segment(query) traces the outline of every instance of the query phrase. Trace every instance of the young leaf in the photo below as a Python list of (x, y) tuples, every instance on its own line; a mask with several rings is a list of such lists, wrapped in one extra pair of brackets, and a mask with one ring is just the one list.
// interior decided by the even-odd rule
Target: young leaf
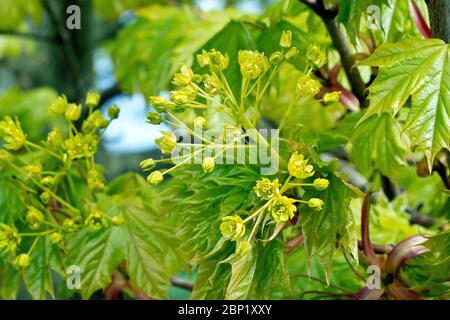
[(410, 131), (413, 145), (419, 146), (424, 152), (430, 165), (438, 152), (443, 148), (449, 149), (450, 131), (450, 56), (449, 45), (438, 39), (419, 40), (415, 39), (406, 39), (394, 44), (386, 44), (379, 47), (372, 56), (365, 60), (360, 65), (376, 66), (380, 68), (376, 79), (369, 89), (370, 104), (367, 113), (362, 117), (361, 122), (373, 114), (379, 114), (393, 110), (395, 115), (411, 96), (411, 108), (404, 128)]
[(359, 124), (354, 131), (352, 139), (352, 151), (351, 156), (352, 160), (361, 172), (366, 173), (373, 169), (377, 169), (387, 176), (394, 176), (400, 165), (405, 165), (404, 157), (408, 144), (407, 138), (402, 134), (400, 126), (389, 114), (384, 113), (379, 116), (374, 115)]

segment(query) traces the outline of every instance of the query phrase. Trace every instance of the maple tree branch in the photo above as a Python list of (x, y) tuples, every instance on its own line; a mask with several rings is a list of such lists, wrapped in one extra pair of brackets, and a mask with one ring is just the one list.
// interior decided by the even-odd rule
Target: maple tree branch
[(441, 39), (447, 43), (449, 42), (450, 36), (450, 0), (426, 0), (429, 16), (432, 37)]

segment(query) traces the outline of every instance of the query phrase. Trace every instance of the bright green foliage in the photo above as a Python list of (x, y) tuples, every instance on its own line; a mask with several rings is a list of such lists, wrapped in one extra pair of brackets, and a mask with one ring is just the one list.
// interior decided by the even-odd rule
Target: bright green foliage
[(329, 281), (333, 256), (336, 250), (336, 240), (343, 249), (357, 260), (357, 238), (355, 221), (350, 209), (350, 203), (351, 199), (359, 196), (351, 187), (333, 172), (329, 172), (326, 177), (330, 182), (330, 186), (324, 191), (307, 191), (308, 196), (315, 196), (319, 194), (323, 194), (325, 205), (323, 210), (318, 212), (305, 206), (300, 208), (299, 223), (305, 237), (305, 247), (309, 259), (316, 254), (326, 268), (327, 281)]
[(353, 133), (352, 144), (352, 159), (359, 170), (364, 173), (370, 172), (376, 168), (386, 176), (395, 176), (398, 167), (405, 164), (404, 158), (409, 146), (407, 137), (401, 131), (400, 125), (387, 113), (383, 113), (378, 116), (376, 115), (372, 116), (357, 126)]
[(41, 1), (37, 0), (2, 0), (0, 3), (0, 30), (7, 30), (16, 29), (22, 23), (23, 19), (27, 17), (31, 17), (35, 23), (39, 24), (42, 19), (42, 10)]
[(396, 114), (405, 104), (411, 96), (411, 103), (410, 111), (404, 128), (410, 132), (412, 144), (423, 150), (430, 164), (437, 153), (443, 148), (449, 148), (450, 125), (450, 53), (449, 46), (442, 41), (434, 39), (428, 40), (407, 39), (398, 43), (392, 44), (386, 44), (377, 49), (373, 55), (360, 64), (380, 67), (379, 74), (369, 89), (370, 106), (367, 112), (360, 121), (367, 119), (370, 115), (385, 112), (392, 112)]

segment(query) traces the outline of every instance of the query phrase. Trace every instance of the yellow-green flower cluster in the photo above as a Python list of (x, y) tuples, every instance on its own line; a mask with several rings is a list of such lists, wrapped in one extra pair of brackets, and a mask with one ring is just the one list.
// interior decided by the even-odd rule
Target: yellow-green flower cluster
[(30, 206), (29, 205), (28, 210), (26, 217), (26, 220), (30, 228), (34, 230), (39, 229), (39, 228), (41, 224), (44, 220), (44, 216), (42, 212), (34, 207)]
[(105, 190), (105, 187), (103, 175), (97, 168), (93, 168), (88, 171), (87, 181), (88, 187), (91, 191), (96, 192), (101, 192)]
[(26, 144), (27, 138), (22, 129), (20, 124), (18, 120), (14, 120), (10, 117), (8, 115), (4, 120), (0, 121), (0, 137), (5, 141), (4, 148), (12, 150), (17, 150), (21, 148)]
[(84, 158), (89, 158), (93, 157), (96, 152), (97, 148), (98, 141), (96, 137), (90, 134), (86, 135), (80, 133), (66, 140), (64, 144), (64, 147), (67, 153), (72, 160)]
[(229, 58), (227, 54), (223, 55), (221, 52), (217, 51), (214, 49), (210, 50), (212, 51), (207, 52), (204, 50), (202, 50), (202, 53), (197, 55), (197, 61), (201, 67), (209, 66), (211, 70), (215, 72), (219, 72), (224, 70), (228, 68), (229, 62)]
[(238, 61), (240, 68), (241, 73), (244, 78), (253, 80), (257, 78), (263, 74), (267, 70), (269, 66), (269, 62), (267, 58), (264, 54), (256, 51), (244, 50), (240, 50), (238, 53)]

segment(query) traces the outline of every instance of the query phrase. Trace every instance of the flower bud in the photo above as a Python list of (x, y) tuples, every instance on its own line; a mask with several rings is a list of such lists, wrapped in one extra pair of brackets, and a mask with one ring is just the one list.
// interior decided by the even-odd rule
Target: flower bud
[(316, 190), (321, 191), (329, 187), (329, 181), (326, 179), (320, 178), (318, 178), (314, 180), (313, 185)]
[(308, 200), (308, 206), (311, 208), (319, 211), (323, 209), (322, 208), (324, 204), (322, 200), (318, 198), (312, 198)]
[(88, 92), (86, 99), (86, 105), (90, 107), (94, 107), (98, 105), (100, 101), (100, 94), (97, 92)]
[(222, 71), (226, 69), (228, 67), (229, 63), (229, 58), (227, 54), (224, 55), (220, 52), (214, 49), (209, 52), (209, 64), (212, 70), (218, 71)]
[(39, 164), (35, 164), (37, 165), (29, 165), (24, 168), (24, 170), (26, 174), (27, 178), (34, 178), (40, 175), (42, 171), (42, 166)]
[(65, 116), (67, 120), (72, 121), (76, 121), (80, 118), (82, 109), (82, 107), (76, 104), (71, 103), (69, 104), (68, 104), (65, 112)]
[(178, 90), (176, 91), (172, 91), (171, 94), (171, 99), (175, 104), (180, 105), (184, 105), (188, 103), (190, 99), (188, 94), (187, 93), (182, 91), (183, 90)]
[(320, 86), (318, 82), (307, 75), (303, 75), (305, 76), (300, 77), (297, 83), (297, 94), (301, 97), (312, 97), (316, 95), (320, 90)]
[(54, 129), (48, 133), (47, 138), (47, 144), (48, 144), (55, 147), (58, 146), (62, 145), (63, 141), (63, 138), (61, 133), (59, 129), (57, 128)]
[(202, 67), (209, 65), (210, 62), (209, 53), (207, 52), (203, 49), (201, 54), (197, 54), (196, 58), (198, 63)]
[(28, 210), (26, 217), (26, 220), (28, 224), (31, 229), (35, 230), (39, 228), (41, 223), (44, 221), (44, 216), (41, 211), (29, 205)]
[(162, 182), (163, 180), (163, 175), (160, 171), (156, 170), (158, 171), (153, 171), (147, 178), (147, 182), (153, 185), (156, 185)]
[(43, 185), (49, 187), (53, 186), (55, 184), (55, 180), (54, 177), (50, 176), (46, 176), (42, 178), (40, 182)]
[(124, 224), (126, 222), (124, 217), (122, 216), (114, 216), (113, 218), (112, 216), (112, 220), (111, 218), (113, 224), (117, 226)]
[(206, 125), (207, 121), (204, 117), (198, 116), (200, 117), (196, 117), (193, 122), (194, 122), (194, 127), (201, 128)]
[(63, 229), (65, 233), (73, 233), (77, 231), (78, 229), (78, 227), (74, 220), (70, 219), (65, 219), (63, 223)]
[(159, 125), (162, 121), (163, 119), (161, 114), (159, 113), (154, 112), (151, 112), (147, 113), (147, 122), (152, 124)]
[(50, 199), (50, 194), (48, 192), (44, 192), (40, 194), (40, 199), (43, 204), (48, 204), (48, 203)]
[(202, 166), (202, 167), (205, 173), (209, 173), (213, 171), (215, 166), (215, 161), (213, 157), (206, 157), (203, 159)]
[(66, 107), (68, 103), (66, 96), (62, 95), (62, 96), (57, 97), (53, 102), (48, 108), (49, 113), (53, 115), (59, 115), (64, 113), (66, 109)]
[(263, 54), (256, 51), (244, 50), (240, 50), (238, 53), (238, 62), (240, 66), (240, 70), (243, 77), (249, 79), (255, 79), (257, 78), (266, 71), (268, 67), (268, 63), (267, 59)]
[(99, 129), (103, 129), (107, 127), (108, 126), (108, 122), (103, 116), (100, 110), (96, 110), (88, 116), (88, 117), (83, 123), (82, 128), (85, 133), (91, 133)]
[(307, 60), (318, 68), (320, 68), (324, 65), (326, 61), (326, 57), (324, 53), (322, 52), (318, 46), (313, 44), (308, 47), (306, 55)]
[(164, 131), (160, 131), (163, 135), (162, 137), (155, 139), (155, 141), (162, 153), (167, 154), (171, 154), (175, 149), (177, 145), (177, 140), (175, 135), (170, 132)]
[(220, 228), (222, 235), (227, 239), (231, 239), (232, 241), (236, 241), (244, 236), (246, 230), (245, 225), (243, 221), (240, 216), (236, 215), (232, 216), (227, 216), (223, 218), (222, 219), (223, 222), (221, 223)]
[(341, 91), (334, 91), (336, 92), (327, 93), (324, 95), (323, 100), (325, 104), (329, 104), (330, 103), (339, 101), (339, 100), (341, 96)]
[(297, 47), (293, 47), (291, 48), (286, 52), (285, 57), (288, 60), (292, 58), (298, 54), (298, 50)]
[(222, 87), (222, 83), (219, 78), (215, 75), (205, 75), (204, 78), (204, 85), (206, 93), (211, 96), (215, 96), (218, 95)]
[(288, 48), (291, 47), (292, 43), (292, 33), (289, 29), (288, 31), (283, 31), (280, 40), (279, 45), (284, 48)]
[(93, 191), (94, 192), (101, 192), (105, 190), (104, 178), (102, 172), (96, 168), (91, 168), (88, 172), (87, 182), (89, 190)]
[(15, 264), (20, 268), (26, 268), (30, 265), (31, 261), (31, 257), (27, 254), (21, 254), (17, 256), (15, 260)]
[(164, 112), (166, 111), (168, 106), (169, 106), (169, 102), (165, 97), (161, 96), (151, 96), (150, 99), (152, 106), (157, 112)]
[(155, 163), (154, 159), (150, 158), (145, 160), (144, 159), (141, 163), (140, 161), (140, 168), (144, 171), (149, 171), (155, 167)]
[(182, 65), (179, 73), (176, 73), (173, 79), (173, 83), (180, 86), (186, 86), (190, 84), (192, 82), (194, 74), (191, 68), (184, 65)]
[(109, 107), (107, 112), (110, 119), (113, 120), (118, 118), (120, 113), (120, 108), (116, 105), (114, 105)]
[(276, 64), (280, 63), (283, 59), (284, 58), (283, 53), (279, 52), (281, 51), (277, 51), (273, 53), (272, 54), (269, 59), (270, 63), (275, 64)]
[(60, 243), (63, 239), (63, 235), (61, 233), (57, 232), (54, 232), (50, 234), (48, 240), (49, 238), (50, 243), (55, 244), (56, 244)]

